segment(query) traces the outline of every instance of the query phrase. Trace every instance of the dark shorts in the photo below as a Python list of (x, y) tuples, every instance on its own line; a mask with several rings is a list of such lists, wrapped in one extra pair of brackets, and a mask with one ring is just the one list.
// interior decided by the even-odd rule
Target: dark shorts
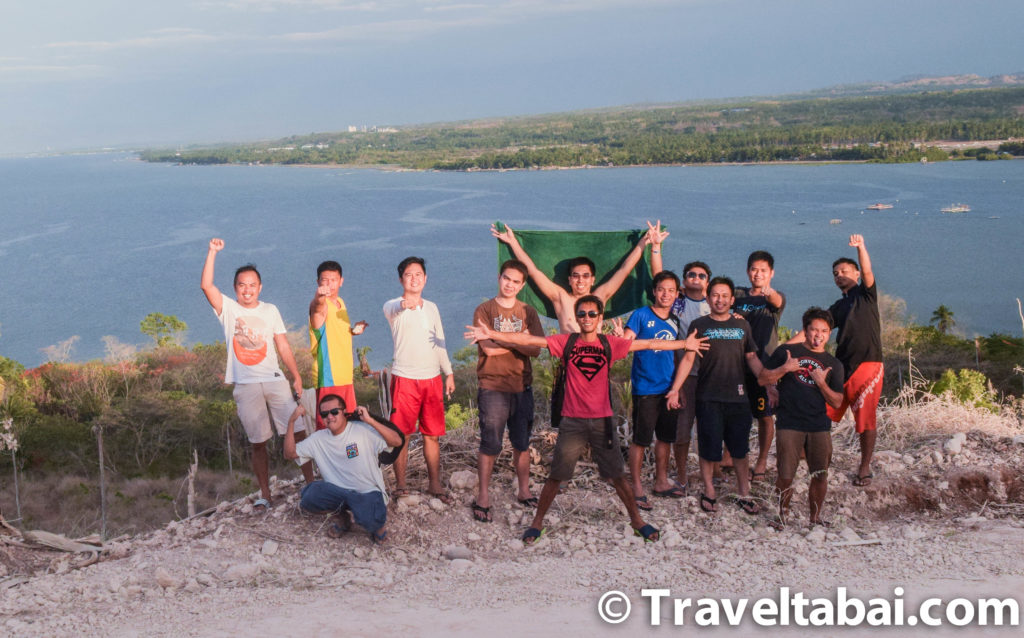
[(675, 443), (676, 437), (678, 415), (676, 410), (668, 410), (664, 393), (655, 395), (632, 395), (632, 428), (633, 432), (632, 443), (642, 447), (649, 447), (653, 441), (653, 437), (657, 435), (657, 440), (666, 443)]
[(755, 376), (748, 374), (745, 378), (745, 390), (749, 401), (751, 414), (756, 418), (762, 418), (774, 415), (774, 410), (770, 407), (767, 392), (767, 387), (759, 385)]
[(347, 509), (351, 511), (354, 521), (369, 532), (375, 532), (385, 525), (387, 508), (382, 493), (378, 491), (363, 493), (343, 488), (319, 479), (305, 486), (301, 492), (300, 508), (312, 513), (333, 512)]
[(507, 425), (510, 443), (515, 450), (522, 452), (528, 450), (534, 419), (534, 401), (532, 388), (528, 387), (522, 392), (505, 392), (480, 388), (478, 392), (478, 399), (480, 434), (480, 453), (494, 457), (500, 453), (502, 446), (502, 437)]
[(623, 457), (619, 447), (617, 432), (613, 429), (611, 450), (607, 448), (605, 438), (605, 418), (583, 418), (563, 417), (558, 430), (549, 479), (559, 481), (566, 481), (572, 478), (576, 464), (589, 444), (592, 458), (597, 465), (599, 474), (603, 479), (614, 479), (623, 475), (624, 471)]
[(692, 432), (696, 414), (696, 397), (697, 375), (690, 375), (684, 382), (680, 395), (682, 405), (680, 409), (676, 411), (678, 415), (677, 422), (677, 430), (675, 442), (679, 444), (687, 444), (691, 442), (692, 438)]
[(779, 479), (789, 481), (795, 477), (800, 458), (800, 452), (804, 450), (809, 474), (825, 476), (830, 465), (832, 454), (832, 440), (830, 431), (814, 432), (809, 432), (787, 429), (776, 429), (776, 438), (777, 468)]
[(704, 461), (718, 462), (722, 461), (722, 448), (724, 443), (733, 459), (741, 459), (746, 457), (749, 451), (749, 438), (752, 422), (748, 403), (730, 403), (710, 401), (697, 401), (697, 426), (699, 455)]

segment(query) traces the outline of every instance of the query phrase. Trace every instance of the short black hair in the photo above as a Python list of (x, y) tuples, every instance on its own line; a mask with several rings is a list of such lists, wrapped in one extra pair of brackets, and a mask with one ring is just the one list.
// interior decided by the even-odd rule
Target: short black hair
[(325, 402), (332, 399), (338, 401), (343, 412), (347, 412), (347, 405), (345, 400), (339, 395), (331, 393), (332, 394), (327, 394), (320, 398), (317, 405), (320, 406)]
[(571, 274), (575, 267), (582, 265), (586, 265), (590, 270), (592, 276), (596, 276), (596, 267), (594, 262), (586, 256), (580, 256), (569, 260), (568, 263), (568, 272)]
[(747, 261), (747, 269), (749, 270), (756, 261), (766, 261), (770, 269), (774, 270), (774, 258), (769, 252), (761, 250), (756, 250), (749, 255)]
[(734, 283), (729, 277), (721, 276), (710, 279), (707, 288), (709, 295), (711, 290), (716, 285), (725, 285), (730, 289), (730, 294), (735, 295), (735, 288)]
[(338, 273), (339, 277), (343, 276), (342, 266), (337, 262), (332, 260), (321, 262), (317, 269), (317, 278), (319, 279), (323, 272), (328, 271), (334, 271)]
[(259, 283), (263, 283), (259, 272), (254, 264), (248, 263), (236, 269), (234, 276), (233, 285), (236, 285), (239, 275), (246, 272), (252, 272), (256, 274)]
[(813, 306), (805, 311), (802, 317), (802, 326), (805, 331), (813, 320), (822, 320), (826, 322), (830, 329), (834, 328), (834, 320), (830, 312), (819, 307)]
[(667, 270), (663, 270), (653, 277), (652, 290), (657, 288), (658, 284), (667, 279), (669, 279), (673, 281), (678, 289), (681, 285), (680, 279), (674, 272)]
[(419, 264), (423, 270), (424, 274), (426, 274), (425, 262), (423, 258), (411, 256), (402, 260), (397, 267), (399, 278), (403, 276), (407, 267), (413, 264)]
[(528, 276), (528, 269), (525, 263), (517, 259), (509, 259), (502, 263), (499, 270), (499, 275), (508, 269), (513, 269), (523, 275), (524, 281)]
[(585, 303), (594, 303), (597, 307), (598, 313), (603, 315), (604, 311), (604, 303), (597, 295), (585, 295), (576, 300), (574, 307), (574, 311), (578, 311), (581, 305)]
[(846, 257), (841, 257), (834, 261), (832, 265), (833, 272), (837, 266), (841, 264), (847, 264), (851, 265), (860, 273), (860, 268), (858, 263), (854, 260)]
[(701, 261), (693, 261), (686, 264), (683, 269), (684, 275), (689, 272), (692, 268), (697, 267), (702, 268), (706, 273), (709, 278), (712, 276), (712, 272), (709, 266), (705, 263)]

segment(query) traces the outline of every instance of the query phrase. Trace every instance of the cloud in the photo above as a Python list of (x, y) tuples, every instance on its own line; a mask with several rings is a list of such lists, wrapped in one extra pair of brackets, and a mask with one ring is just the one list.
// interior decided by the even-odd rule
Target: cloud
[(45, 81), (59, 79), (76, 79), (99, 76), (107, 72), (107, 68), (100, 65), (71, 65), (36, 63), (30, 63), (22, 61), (9, 62), (10, 58), (0, 58), (0, 82), (13, 80), (22, 81)]
[(208, 34), (196, 29), (180, 28), (164, 28), (152, 31), (149, 35), (118, 40), (86, 40), (55, 42), (46, 44), (44, 48), (55, 49), (71, 49), (81, 51), (94, 51), (98, 52), (125, 49), (152, 48), (188, 44), (214, 43), (221, 41), (238, 39), (237, 36), (214, 35)]

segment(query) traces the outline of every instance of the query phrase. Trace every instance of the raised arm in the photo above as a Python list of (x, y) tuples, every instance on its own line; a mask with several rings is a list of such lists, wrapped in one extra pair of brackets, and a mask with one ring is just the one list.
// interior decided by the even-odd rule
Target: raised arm
[(608, 280), (593, 290), (593, 294), (606, 301), (615, 294), (625, 281), (640, 259), (646, 246), (653, 241), (651, 236), (652, 228), (649, 228), (648, 232), (640, 239), (624, 260), (619, 267)]
[(651, 277), (655, 276), (663, 270), (662, 245), (669, 232), (661, 230), (660, 220), (658, 220), (656, 225), (652, 225), (649, 221), (647, 223), (649, 228), (648, 235), (650, 238), (652, 247), (651, 252), (651, 263), (650, 261)]
[(218, 252), (223, 249), (224, 243), (222, 239), (214, 238), (209, 242), (207, 255), (204, 264), (201, 277), (201, 288), (211, 306), (217, 315), (221, 314), (223, 303), (222, 294), (214, 284), (215, 259)]
[(309, 306), (309, 315), (310, 323), (314, 330), (318, 330), (325, 322), (328, 310), (327, 304), (327, 300), (329, 293), (329, 288), (326, 286), (318, 286), (317, 290), (314, 297)]
[(500, 233), (494, 225), (491, 225), (491, 234), (500, 241), (507, 244), (515, 257), (527, 266), (528, 274), (540, 290), (542, 294), (554, 303), (559, 299), (560, 295), (566, 292), (562, 287), (556, 284), (542, 271), (538, 268), (520, 244), (513, 231), (508, 225), (504, 226), (505, 230)]
[(863, 236), (858, 234), (850, 236), (849, 245), (852, 247), (856, 247), (858, 252), (858, 260), (860, 265), (861, 277), (862, 282), (865, 288), (869, 288), (873, 286), (875, 282), (869, 254), (866, 248)]
[(359, 419), (375, 429), (389, 447), (397, 447), (403, 443), (403, 439), (397, 432), (376, 420), (370, 414), (365, 406), (358, 406), (356, 410)]

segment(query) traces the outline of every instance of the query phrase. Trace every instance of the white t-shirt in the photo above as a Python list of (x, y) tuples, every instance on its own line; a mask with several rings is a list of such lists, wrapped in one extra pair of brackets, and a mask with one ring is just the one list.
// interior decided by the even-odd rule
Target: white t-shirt
[(319, 430), (296, 444), (297, 457), (296, 463), (301, 465), (311, 460), (315, 461), (324, 480), (339, 487), (361, 493), (380, 491), (387, 503), (387, 491), (377, 456), (388, 447), (383, 437), (371, 426), (361, 421), (349, 420), (344, 431), (334, 436), (329, 429)]
[(422, 299), (422, 307), (407, 309), (401, 307), (402, 297), (388, 301), (382, 308), (391, 328), (394, 344), (394, 354), (392, 368), (393, 375), (409, 379), (431, 379), (442, 373), (448, 375), (452, 373), (452, 367), (447, 353), (444, 334), (440, 316), (436, 304)]
[(235, 300), (222, 295), (222, 311), (217, 317), (223, 327), (227, 349), (227, 362), (225, 374), (225, 383), (262, 383), (286, 379), (279, 365), (273, 336), (287, 333), (277, 307), (272, 304), (261, 302), (254, 308), (244, 308)]

